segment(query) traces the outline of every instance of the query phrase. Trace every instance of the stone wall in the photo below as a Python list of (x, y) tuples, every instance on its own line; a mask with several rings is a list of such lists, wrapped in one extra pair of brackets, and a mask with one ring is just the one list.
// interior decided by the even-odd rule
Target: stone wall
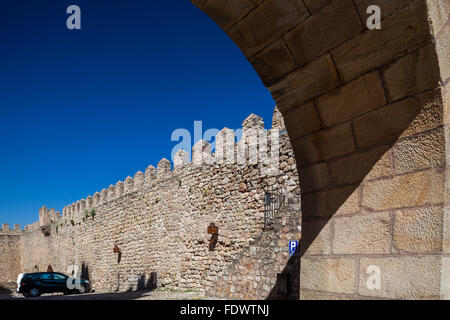
[(29, 228), (20, 238), (20, 247), (22, 248), (22, 252), (20, 262), (21, 269), (24, 273), (35, 272), (43, 272), (47, 271), (48, 265), (52, 263), (51, 257), (54, 252), (52, 237), (45, 236), (41, 228), (36, 226), (33, 228)]
[(2, 282), (7, 282), (16, 281), (18, 275), (21, 271), (20, 260), (21, 256), (20, 236), (21, 232), (17, 225), (15, 230), (9, 230), (9, 226), (4, 224), (2, 229), (0, 232), (0, 287)]
[[(285, 118), (300, 173), (302, 196), (302, 239), (300, 249), (301, 299), (340, 298), (344, 299), (377, 298), (409, 299), (450, 297), (450, 231), (448, 145), (450, 62), (448, 45), (450, 37), (450, 2), (435, 0), (267, 0), (261, 1), (191, 0), (218, 23), (243, 52), (272, 94)], [(382, 13), (381, 30), (371, 30), (366, 27), (367, 7), (371, 4), (379, 5)], [(374, 265), (382, 272), (380, 288), (367, 288), (368, 271)], [(254, 277), (243, 269), (238, 273), (225, 267), (236, 280), (238, 275)], [(251, 260), (251, 253), (243, 245), (239, 253)], [(230, 287), (229, 292), (241, 295), (241, 288)], [(87, 199), (75, 206), (82, 209)], [(262, 234), (268, 238), (278, 236), (274, 234)], [(219, 281), (228, 283), (225, 277)]]
[[(256, 70), (283, 113), (299, 169), (302, 194), (301, 295), (304, 299), (331, 298), (355, 299), (368, 298), (418, 299), (423, 298), (450, 298), (450, 234), (448, 156), (448, 113), (450, 73), (450, 0), (275, 0), (255, 1), (191, 0), (195, 5), (211, 17), (233, 40)], [(378, 5), (381, 10), (381, 29), (370, 30), (366, 25), (368, 5)], [(378, 267), (381, 274), (380, 288), (367, 288), (371, 265)]]
[[(90, 279), (96, 291), (119, 291), (153, 287), (156, 274), (158, 288), (182, 290), (192, 289), (206, 291), (213, 297), (217, 291), (217, 282), (222, 281), (227, 269), (240, 265), (247, 252), (253, 252), (257, 246), (263, 245), (259, 239), (264, 232), (264, 190), (278, 190), (292, 203), (297, 203), (296, 210), (291, 208), (290, 212), (295, 216), (295, 238), (299, 236), (299, 184), (295, 160), (287, 134), (281, 131), (279, 149), (274, 149), (269, 142), (268, 154), (272, 155), (272, 150), (278, 153), (279, 168), (270, 172), (264, 170), (275, 162), (251, 164), (249, 160), (241, 164), (232, 163), (206, 164), (207, 159), (212, 159), (218, 154), (226, 154), (228, 149), (237, 157), (243, 142), (251, 143), (251, 130), (264, 128), (261, 117), (252, 115), (243, 122), (243, 138), (239, 144), (218, 142), (215, 154), (211, 155), (209, 143), (201, 141), (193, 147), (193, 163), (188, 163), (186, 151), (179, 151), (174, 158), (175, 168), (171, 171), (171, 163), (165, 159), (161, 160), (156, 168), (150, 165), (144, 173), (140, 172), (101, 191), (64, 208), (61, 219), (53, 210), (40, 209), (40, 226), (27, 226), (28, 232), (21, 237), (22, 254), (21, 267), (26, 273), (38, 269), (44, 272), (50, 264), (54, 271), (67, 272), (68, 265), (76, 265), (84, 278)], [(286, 262), (288, 247), (286, 240), (277, 243), (276, 251), (284, 256), (266, 266), (264, 289), (255, 288), (246, 292), (246, 297), (262, 297), (269, 294)], [(214, 222), (219, 228), (217, 242), (210, 251), (211, 234), (207, 234), (207, 226)], [(275, 109), (274, 122), (277, 129), (284, 129), (281, 114)], [(273, 227), (269, 234), (279, 234), (281, 230)], [(244, 150), (243, 155), (248, 160), (252, 153)], [(120, 253), (113, 253), (114, 246), (119, 247)], [(219, 136), (231, 131), (225, 128)], [(275, 247), (270, 246), (266, 249), (270, 251)]]
[(301, 216), (299, 212), (301, 203), (299, 196), (291, 193), (291, 197), (285, 198), (280, 214), (276, 215), (272, 221), (265, 226), (258, 237), (251, 242), (249, 248), (243, 251), (234, 259), (233, 263), (223, 270), (223, 274), (213, 288), (207, 291), (208, 296), (231, 299), (299, 299), (299, 282), (300, 266), (299, 251), (291, 256), (287, 250), (290, 241), (301, 239)]

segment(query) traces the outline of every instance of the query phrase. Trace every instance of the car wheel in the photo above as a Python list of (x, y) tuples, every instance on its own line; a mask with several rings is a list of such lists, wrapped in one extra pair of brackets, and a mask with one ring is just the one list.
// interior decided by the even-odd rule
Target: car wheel
[(86, 287), (84, 285), (80, 285), (80, 289), (79, 287), (78, 291), (81, 295), (82, 294), (86, 293)]
[(40, 290), (37, 288), (31, 288), (28, 293), (30, 295), (28, 296), (35, 297), (39, 297), (41, 294)]

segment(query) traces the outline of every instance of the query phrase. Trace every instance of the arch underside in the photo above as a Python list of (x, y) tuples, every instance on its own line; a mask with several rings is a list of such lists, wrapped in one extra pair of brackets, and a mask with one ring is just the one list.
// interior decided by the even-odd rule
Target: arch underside
[[(298, 287), (300, 299), (332, 298), (450, 298), (450, 248), (447, 212), (447, 163), (446, 159), (450, 66), (448, 46), (450, 38), (450, 1), (424, 0), (238, 0), (192, 0), (194, 4), (210, 16), (230, 37), (242, 51), (270, 91), (285, 119), (287, 129), (296, 155), (302, 194), (302, 237), (300, 243), (300, 280)], [(381, 30), (370, 30), (365, 26), (367, 6), (379, 4), (382, 14)], [(370, 266), (379, 267), (382, 281), (379, 287), (368, 285)]]

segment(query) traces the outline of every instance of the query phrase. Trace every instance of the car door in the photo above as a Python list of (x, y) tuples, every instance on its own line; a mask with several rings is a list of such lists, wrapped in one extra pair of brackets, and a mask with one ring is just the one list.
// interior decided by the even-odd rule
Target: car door
[(67, 282), (68, 277), (67, 276), (60, 273), (53, 273), (53, 278), (54, 290), (60, 292), (68, 291)]
[(40, 283), (41, 288), (42, 292), (48, 292), (46, 293), (54, 292), (53, 278), (51, 273), (41, 273), (39, 277)]

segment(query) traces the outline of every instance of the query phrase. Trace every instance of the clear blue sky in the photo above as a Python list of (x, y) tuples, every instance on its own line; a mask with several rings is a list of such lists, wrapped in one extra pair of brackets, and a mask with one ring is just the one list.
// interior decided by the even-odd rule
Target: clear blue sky
[[(178, 142), (171, 142), (171, 132), (179, 127), (193, 131), (193, 120), (202, 120), (204, 128), (239, 128), (243, 119), (252, 112), (263, 116), (268, 127), (275, 103), (251, 66), (236, 46), (216, 24), (187, 0), (131, 0), (123, 1), (101, 0), (4, 0), (0, 6), (0, 223), (19, 224), (23, 226), (38, 220), (38, 208), (44, 205), (60, 210), (66, 205), (92, 194), (145, 168), (150, 164), (156, 165), (162, 157), (170, 158), (171, 150)], [(66, 27), (66, 8), (72, 4), (80, 5), (82, 17), (82, 31), (69, 31)]]

